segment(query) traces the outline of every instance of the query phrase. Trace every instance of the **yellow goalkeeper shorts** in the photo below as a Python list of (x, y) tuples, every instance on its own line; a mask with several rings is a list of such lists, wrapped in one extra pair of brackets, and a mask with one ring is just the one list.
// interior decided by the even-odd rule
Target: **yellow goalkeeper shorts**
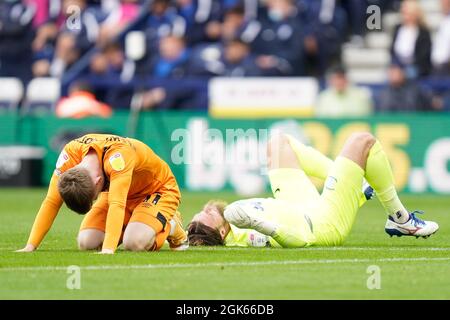
[[(307, 245), (334, 246), (342, 244), (352, 228), (359, 207), (362, 194), (362, 187), (364, 172), (362, 168), (352, 161), (344, 157), (338, 157), (334, 163), (325, 184), (324, 189), (321, 195), (303, 171), (298, 169), (280, 169), (272, 170), (269, 174), (272, 191), (276, 200), (269, 216), (273, 220), (288, 226), (290, 230), (299, 235), (288, 234), (301, 239), (307, 239)], [(311, 236), (307, 230), (311, 229), (313, 236)], [(315, 243), (310, 243), (313, 238)], [(285, 202), (290, 203), (288, 207)]]
[(312, 218), (315, 229), (314, 233), (317, 240), (316, 245), (326, 245), (331, 246), (336, 245), (340, 245), (348, 235), (354, 223), (360, 205), (360, 201), (362, 194), (362, 186), (364, 174), (364, 170), (354, 162), (347, 158), (343, 157), (338, 157), (334, 163), (330, 173), (325, 182), (324, 188), (318, 203), (317, 209)]

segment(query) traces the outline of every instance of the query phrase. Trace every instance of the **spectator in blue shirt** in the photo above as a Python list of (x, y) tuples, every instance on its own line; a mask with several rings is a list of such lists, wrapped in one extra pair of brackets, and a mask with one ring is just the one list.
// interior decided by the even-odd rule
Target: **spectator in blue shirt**
[(320, 0), (300, 0), (301, 5), (299, 5), (300, 11), (306, 34), (304, 45), (305, 46), (307, 73), (317, 76), (323, 76), (329, 67), (339, 62), (341, 50), (341, 46), (344, 41), (347, 29), (346, 16), (345, 11), (340, 7), (336, 1)]
[(146, 55), (139, 61), (137, 61), (136, 70), (138, 75), (145, 76), (149, 74), (157, 57), (157, 53), (159, 50), (159, 45), (160, 39), (170, 36), (183, 37), (186, 35), (186, 20), (181, 16), (177, 14), (176, 9), (172, 6), (170, 0), (154, 0), (150, 2), (148, 15), (143, 24), (135, 27), (144, 30), (146, 37)]
[(159, 39), (171, 35), (182, 37), (186, 35), (186, 20), (182, 16), (178, 15), (174, 7), (171, 6), (171, 0), (155, 0), (150, 3), (149, 15), (145, 24), (145, 31), (150, 48), (156, 48), (158, 45)]
[(414, 80), (407, 78), (405, 72), (399, 64), (392, 64), (389, 70), (389, 86), (381, 92), (379, 102), (378, 110), (385, 112), (404, 112), (425, 111), (429, 111), (433, 110), (431, 95), (423, 90)]
[(34, 11), (26, 6), (21, 0), (13, 0), (8, 2), (0, 1), (0, 76), (19, 77), (25, 82), (31, 78), (31, 70), (32, 54), (31, 45), (33, 40), (32, 21), (34, 15)]
[(245, 76), (261, 76), (262, 72), (260, 68), (256, 65), (254, 56), (251, 54), (249, 45), (246, 43), (238, 39), (230, 41), (226, 44), (222, 55), (223, 71), (220, 75), (223, 76), (244, 77)]
[[(217, 42), (200, 44), (194, 47), (192, 51), (191, 70), (193, 75), (202, 76), (215, 76), (224, 74), (224, 64), (223, 60), (225, 48), (225, 44), (235, 40), (242, 40), (242, 34), (245, 29), (246, 25), (243, 7), (237, 6), (226, 11), (222, 21), (218, 26), (218, 37)], [(250, 54), (252, 60), (253, 58), (252, 64), (256, 66), (254, 61), (255, 57)], [(247, 43), (247, 48), (249, 47)]]
[(296, 8), (292, 0), (267, 0), (267, 13), (256, 20), (249, 22), (242, 35), (242, 39), (251, 44), (252, 52), (258, 56), (256, 62), (266, 75), (302, 75), (304, 63), (303, 58), (303, 49), (304, 31)]
[(159, 53), (154, 62), (152, 68), (152, 75), (158, 78), (180, 78), (185, 76), (188, 74), (189, 60), (189, 49), (186, 47), (185, 42), (182, 38), (174, 36), (168, 36), (160, 40), (159, 49)]
[(233, 8), (238, 7), (242, 7), (246, 19), (257, 19), (258, 15), (262, 12), (263, 7), (260, 0), (221, 0), (221, 5), (223, 12), (222, 14), (227, 11)]
[(188, 45), (190, 46), (200, 42), (215, 40), (217, 36), (214, 31), (211, 35), (211, 31), (221, 18), (221, 8), (220, 1), (214, 0), (176, 0), (176, 6), (178, 15), (184, 18), (186, 22), (186, 35), (185, 37)]
[(262, 70), (255, 64), (255, 57), (251, 54), (249, 45), (238, 38), (225, 42), (223, 46), (217, 47), (210, 47), (203, 50), (213, 50), (214, 54), (210, 54), (210, 58), (204, 57), (203, 60), (200, 53), (199, 59), (193, 59), (190, 72), (194, 75), (203, 76), (229, 76), (234, 77), (257, 76), (262, 76)]
[[(58, 77), (62, 76), (66, 69), (93, 46), (95, 45), (98, 37), (99, 23), (103, 17), (99, 15), (96, 7), (89, 7), (86, 0), (63, 0), (59, 17), (48, 21), (45, 25), (41, 26), (37, 32), (37, 36), (33, 44), (33, 48), (35, 51), (36, 64), (39, 64), (39, 73), (46, 73), (37, 75), (41, 76), (48, 75)], [(68, 10), (73, 7), (80, 8), (80, 17), (76, 16), (76, 11)], [(42, 67), (45, 63), (47, 66), (46, 70)]]

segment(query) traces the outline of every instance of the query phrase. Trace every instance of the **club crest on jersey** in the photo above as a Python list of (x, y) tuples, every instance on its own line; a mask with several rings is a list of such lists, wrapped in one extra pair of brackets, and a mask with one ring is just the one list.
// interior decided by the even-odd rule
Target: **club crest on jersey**
[(56, 168), (59, 169), (69, 160), (69, 157), (67, 153), (63, 150), (60, 154), (57, 160), (56, 164)]
[(325, 186), (325, 188), (329, 190), (335, 190), (336, 185), (337, 181), (338, 180), (334, 177), (330, 176), (326, 179)]
[(110, 157), (109, 160), (110, 163), (113, 170), (118, 171), (120, 171), (124, 169), (125, 167), (125, 161), (121, 153), (116, 153)]

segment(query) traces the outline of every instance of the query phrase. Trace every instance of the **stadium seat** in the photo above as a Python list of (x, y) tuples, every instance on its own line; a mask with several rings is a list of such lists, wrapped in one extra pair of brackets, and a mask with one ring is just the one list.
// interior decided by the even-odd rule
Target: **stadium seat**
[(18, 78), (10, 77), (2, 77), (0, 80), (0, 113), (11, 112), (15, 112), (23, 96), (24, 92), (24, 88), (22, 82)]
[(383, 84), (387, 82), (387, 68), (367, 68), (363, 69), (355, 69), (349, 70), (348, 75), (349, 80), (354, 83), (363, 84)]
[(382, 18), (383, 25), (383, 29), (384, 31), (392, 34), (396, 25), (400, 24), (401, 22), (401, 16), (399, 13), (395, 12), (390, 12), (385, 14), (384, 14)]
[(369, 32), (366, 36), (366, 43), (368, 48), (375, 49), (389, 49), (391, 45), (392, 39), (391, 35), (387, 33), (383, 32)]
[(431, 13), (437, 13), (441, 12), (441, 7), (440, 0), (419, 0), (421, 7), (424, 11), (426, 14)]
[(26, 101), (24, 105), (23, 112), (28, 113), (38, 114), (43, 113), (53, 112), (56, 103), (60, 97), (60, 93), (61, 89), (60, 80), (56, 78), (33, 78), (28, 85), (26, 92)]
[(390, 54), (388, 50), (384, 49), (366, 49), (346, 47), (343, 51), (342, 58), (345, 65), (349, 68), (363, 67), (377, 68), (381, 68), (387, 66), (390, 62)]

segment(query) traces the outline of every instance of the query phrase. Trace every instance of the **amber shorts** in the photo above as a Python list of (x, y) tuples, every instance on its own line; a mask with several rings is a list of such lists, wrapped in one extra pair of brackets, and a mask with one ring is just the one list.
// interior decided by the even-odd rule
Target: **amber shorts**
[[(163, 233), (169, 228), (169, 222), (178, 208), (180, 200), (178, 193), (156, 193), (127, 200), (122, 235), (129, 222), (140, 222), (145, 224), (152, 228), (156, 234)], [(87, 213), (80, 226), (80, 231), (86, 229), (97, 229), (104, 232), (106, 227), (106, 223), (108, 208), (108, 193), (103, 191), (93, 206), (91, 210)]]

